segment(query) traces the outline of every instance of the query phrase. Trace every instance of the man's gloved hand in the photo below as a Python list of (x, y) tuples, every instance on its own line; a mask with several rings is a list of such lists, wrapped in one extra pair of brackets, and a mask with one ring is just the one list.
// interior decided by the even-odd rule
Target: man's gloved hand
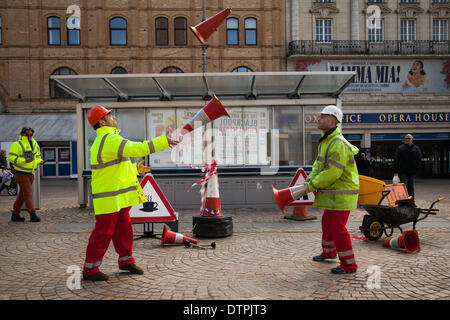
[(138, 163), (137, 167), (139, 175), (140, 174), (144, 174), (150, 172), (152, 168), (147, 166), (143, 165), (144, 160), (142, 160), (142, 161)]
[(399, 175), (394, 175), (393, 180), (392, 178), (392, 183), (393, 185), (397, 185), (399, 182), (400, 184), (400, 180), (398, 176)]

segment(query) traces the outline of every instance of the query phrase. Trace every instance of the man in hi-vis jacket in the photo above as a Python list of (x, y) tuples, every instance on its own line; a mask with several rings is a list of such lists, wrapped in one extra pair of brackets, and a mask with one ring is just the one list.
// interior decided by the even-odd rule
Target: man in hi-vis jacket
[(322, 220), (322, 254), (313, 257), (313, 261), (322, 261), (339, 257), (340, 261), (340, 266), (331, 269), (331, 272), (336, 274), (356, 272), (357, 266), (352, 248), (351, 238), (346, 228), (346, 224), (351, 210), (357, 207), (359, 188), (359, 176), (354, 157), (359, 150), (345, 139), (337, 125), (342, 122), (342, 111), (334, 105), (325, 107), (319, 114), (318, 127), (323, 133), (319, 141), (318, 155), (306, 180), (306, 186), (299, 198), (310, 192), (317, 191), (313, 206), (324, 209)]
[(135, 264), (135, 260), (132, 255), (133, 237), (133, 231), (129, 212), (131, 207), (147, 201), (137, 178), (137, 174), (149, 172), (150, 168), (142, 165), (143, 161), (136, 165), (131, 162), (130, 157), (142, 157), (177, 145), (178, 141), (163, 135), (148, 141), (138, 142), (130, 141), (120, 136), (116, 119), (109, 110), (101, 106), (95, 106), (88, 112), (88, 121), (96, 131), (97, 136), (90, 150), (90, 160), (92, 176), (91, 186), (93, 202), (96, 220), (95, 227), (91, 234), (87, 248), (85, 261), (83, 269), (83, 279), (95, 281), (107, 281), (109, 277), (98, 269), (112, 239), (114, 247), (119, 256), (118, 261), (119, 269), (128, 271), (134, 274), (143, 274), (143, 270)]

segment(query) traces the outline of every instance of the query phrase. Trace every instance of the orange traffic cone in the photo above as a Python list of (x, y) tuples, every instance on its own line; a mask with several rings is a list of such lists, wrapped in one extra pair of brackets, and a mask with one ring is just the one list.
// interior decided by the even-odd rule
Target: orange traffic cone
[(285, 207), (297, 199), (298, 199), (301, 192), (304, 188), (304, 185), (299, 185), (279, 190), (277, 190), (273, 185), (272, 187), (275, 200), (278, 206), (282, 211), (285, 215), (286, 212)]
[(220, 200), (218, 180), (217, 171), (211, 175), (208, 181), (206, 193), (206, 197), (203, 211), (200, 214), (204, 217), (223, 217), (223, 214), (221, 212)]
[(212, 98), (207, 104), (182, 128), (187, 131), (190, 132), (194, 130), (194, 121), (201, 121), (203, 126), (204, 125), (222, 116), (230, 117), (226, 110), (218, 99), (213, 92)]
[(202, 44), (203, 46), (207, 47), (206, 41), (211, 35), (212, 33), (216, 31), (219, 26), (223, 21), (231, 12), (231, 8), (226, 8), (215, 15), (207, 19), (194, 27), (190, 26), (191, 30), (197, 38)]
[(418, 234), (419, 233), (415, 230), (410, 230), (408, 231), (404, 231), (401, 236), (384, 241), (382, 244), (385, 247), (404, 249), (406, 250), (406, 253), (416, 253), (420, 252), (420, 242)]
[(183, 244), (185, 245), (187, 240), (190, 243), (197, 244), (197, 240), (183, 235), (184, 234), (174, 232), (169, 229), (166, 225), (164, 225), (161, 240), (161, 247), (165, 244)]
[(307, 207), (305, 206), (295, 206), (293, 210), (293, 214), (289, 216), (285, 216), (284, 218), (287, 219), (299, 221), (312, 220), (316, 219), (318, 218), (314, 216), (310, 216), (308, 213)]

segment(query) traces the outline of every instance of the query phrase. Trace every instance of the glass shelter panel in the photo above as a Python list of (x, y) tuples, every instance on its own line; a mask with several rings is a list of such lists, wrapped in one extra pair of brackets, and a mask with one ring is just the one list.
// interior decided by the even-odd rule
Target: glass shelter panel
[(279, 165), (283, 166), (290, 165), (288, 166), (303, 165), (303, 132), (302, 109), (300, 106), (283, 106), (283, 107), (274, 107), (274, 129), (279, 129)]
[[(150, 140), (155, 138), (166, 133), (166, 130), (168, 130), (170, 136), (176, 127), (177, 129), (177, 123), (175, 113), (175, 108), (147, 108), (147, 115), (148, 137), (149, 141)], [(153, 167), (172, 167), (176, 165), (172, 160), (172, 153), (174, 149), (168, 149), (149, 155), (149, 165)]]

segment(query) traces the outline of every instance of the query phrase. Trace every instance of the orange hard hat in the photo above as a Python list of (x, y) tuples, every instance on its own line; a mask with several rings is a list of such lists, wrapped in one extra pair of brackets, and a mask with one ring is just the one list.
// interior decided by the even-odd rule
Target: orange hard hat
[(88, 120), (92, 127), (94, 127), (96, 123), (106, 115), (110, 113), (113, 110), (109, 110), (104, 107), (100, 105), (97, 105), (90, 109), (88, 113)]

